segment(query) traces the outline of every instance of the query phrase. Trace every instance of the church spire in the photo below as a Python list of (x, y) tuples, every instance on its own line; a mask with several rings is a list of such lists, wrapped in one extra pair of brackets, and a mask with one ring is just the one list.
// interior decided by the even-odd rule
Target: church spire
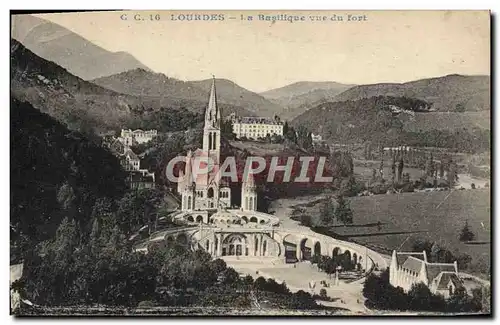
[(217, 106), (217, 100), (215, 82), (215, 77), (213, 74), (212, 84), (209, 99), (208, 105), (206, 110), (205, 121), (205, 127), (209, 126), (219, 128), (220, 126), (220, 111)]

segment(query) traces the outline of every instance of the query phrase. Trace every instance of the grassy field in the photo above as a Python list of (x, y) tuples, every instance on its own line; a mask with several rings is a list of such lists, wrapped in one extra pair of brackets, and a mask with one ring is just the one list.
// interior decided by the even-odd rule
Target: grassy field
[[(491, 224), (490, 219), (490, 191), (486, 189), (462, 190), (422, 193), (406, 193), (390, 195), (379, 195), (368, 197), (355, 197), (350, 199), (353, 214), (354, 224), (346, 227), (342, 225), (333, 227), (335, 232), (361, 244), (365, 243), (372, 247), (379, 247), (382, 251), (396, 249), (410, 251), (416, 239), (427, 239), (435, 242), (457, 255), (465, 253), (472, 257), (471, 273), (484, 276), (478, 269), (489, 269), (490, 259)], [(458, 234), (467, 220), (477, 239), (472, 243), (463, 243), (458, 240)], [(318, 214), (319, 205), (306, 208), (307, 214)], [(380, 227), (376, 224), (380, 221)]]

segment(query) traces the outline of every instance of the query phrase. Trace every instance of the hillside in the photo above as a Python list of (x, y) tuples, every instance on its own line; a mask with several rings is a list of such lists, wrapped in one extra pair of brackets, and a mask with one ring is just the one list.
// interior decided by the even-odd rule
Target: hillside
[[(252, 115), (272, 117), (276, 114), (279, 114), (283, 109), (282, 107), (269, 101), (260, 95), (250, 91), (229, 80), (223, 79), (216, 79), (217, 87), (217, 95), (220, 102), (227, 104), (243, 107), (252, 113)], [(204, 91), (208, 94), (210, 90), (212, 79), (205, 79), (207, 80), (193, 81), (189, 82)]]
[(82, 130), (95, 127), (99, 129), (118, 127), (126, 121), (131, 114), (132, 109), (141, 103), (139, 99), (131, 96), (121, 95), (88, 82), (71, 74), (63, 68), (54, 63), (39, 57), (15, 40), (11, 40), (11, 89), (12, 95), (20, 100), (29, 102), (36, 108), (67, 124), (70, 128)]
[(118, 161), (113, 155), (102, 147), (88, 140), (80, 133), (71, 131), (48, 115), (37, 110), (28, 103), (11, 98), (10, 105), (10, 206), (11, 240), (15, 247), (26, 246), (33, 249), (32, 244), (52, 237), (61, 220), (65, 217), (74, 218), (83, 225), (87, 222), (96, 198), (119, 198), (125, 190), (125, 174), (122, 170)]
[[(181, 130), (196, 126), (203, 118), (202, 114), (207, 102), (179, 101), (162, 101), (161, 98), (144, 96), (140, 97), (120, 93), (104, 88), (75, 76), (56, 64), (39, 57), (15, 40), (11, 41), (11, 88), (12, 96), (20, 100), (30, 102), (35, 108), (47, 113), (65, 124), (71, 129), (81, 131), (88, 135), (95, 133), (105, 133), (122, 128), (154, 128), (162, 132)], [(226, 111), (230, 111), (230, 106)]]
[(395, 83), (389, 83), (355, 86), (335, 96), (334, 101), (338, 101), (357, 100), (363, 98), (368, 98), (374, 96), (402, 96), (421, 99), (433, 104), (432, 108), (437, 111), (457, 111), (457, 105), (463, 105), (463, 110), (468, 111), (475, 111), (490, 110), (490, 76), (467, 76), (454, 74), (436, 78), (424, 79), (401, 84)]
[(284, 108), (280, 116), (285, 119), (292, 119), (314, 106), (311, 106), (320, 101), (328, 101), (349, 88), (353, 87), (353, 85), (347, 85), (335, 82), (297, 82), (280, 88), (274, 89), (261, 93), (261, 95), (271, 101), (276, 103)]
[[(401, 105), (408, 100), (400, 97), (384, 97), (380, 96), (350, 101), (325, 103), (307, 111), (293, 120), (292, 125), (302, 125), (312, 131), (320, 133), (324, 138), (337, 143), (361, 143), (367, 141), (378, 143), (387, 146), (407, 145), (414, 146), (441, 147), (466, 152), (490, 150), (490, 132), (479, 123), (474, 123), (474, 118), (460, 120), (464, 113), (449, 112), (451, 113), (409, 111), (397, 113), (388, 108), (392, 105)], [(439, 114), (445, 114), (438, 121), (435, 117)], [(488, 116), (479, 116), (479, 117), (487, 120)], [(450, 119), (454, 119), (456, 123), (449, 122)], [(483, 126), (488, 123), (484, 120)], [(443, 122), (439, 125), (439, 121)]]
[(27, 15), (12, 15), (12, 37), (20, 42), (37, 55), (45, 59), (56, 63), (66, 69), (71, 73), (85, 80), (106, 76), (137, 68), (149, 69), (130, 54), (125, 52), (110, 52), (94, 44), (88, 40), (73, 32), (59, 25), (35, 16)]
[[(161, 73), (156, 73), (139, 68), (117, 74), (93, 80), (91, 82), (108, 89), (124, 94), (135, 96), (142, 98), (147, 97), (158, 105), (165, 107), (185, 107), (197, 113), (202, 113), (206, 106), (209, 94), (209, 89), (202, 89), (189, 82), (182, 81), (174, 78), (170, 78)], [(233, 112), (239, 115), (247, 116), (253, 114), (246, 109), (232, 101), (225, 100), (227, 97), (222, 95), (220, 90), (223, 86), (221, 82), (217, 82), (217, 93), (223, 115), (227, 115)]]

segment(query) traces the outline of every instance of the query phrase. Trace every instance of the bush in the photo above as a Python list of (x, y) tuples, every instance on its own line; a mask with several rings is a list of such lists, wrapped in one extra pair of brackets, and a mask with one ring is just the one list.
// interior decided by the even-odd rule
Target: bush
[(322, 288), (320, 291), (319, 296), (320, 294), (320, 296), (323, 300), (327, 300), (328, 298), (327, 292), (326, 289)]

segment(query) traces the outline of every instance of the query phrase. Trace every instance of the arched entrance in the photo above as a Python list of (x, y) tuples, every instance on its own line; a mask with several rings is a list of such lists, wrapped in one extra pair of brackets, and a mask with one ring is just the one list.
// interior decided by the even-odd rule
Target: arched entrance
[(172, 236), (168, 236), (166, 240), (167, 244), (167, 246), (171, 246), (175, 241), (173, 237)]
[(300, 245), (300, 251), (301, 253), (300, 260), (310, 260), (311, 258), (311, 248), (307, 246), (308, 244), (308, 240), (309, 239), (305, 238), (301, 240)]
[(191, 216), (188, 216), (187, 220), (190, 222), (194, 222), (194, 220), (193, 216), (189, 215)]
[(314, 246), (314, 255), (317, 256), (321, 256), (321, 246), (320, 242), (316, 242)]
[(286, 263), (294, 263), (298, 262), (301, 258), (300, 241), (301, 241), (300, 237), (298, 237), (292, 234), (288, 234), (283, 237), (282, 241), (284, 250), (285, 262)]
[(245, 223), (248, 223), (248, 218), (246, 216), (242, 216), (241, 218), (244, 222), (245, 220)]
[(345, 270), (351, 270), (352, 268), (352, 259), (351, 252), (348, 250), (346, 250), (342, 255), (342, 266), (344, 269)]
[(246, 236), (242, 234), (231, 234), (223, 240), (222, 247), (222, 256), (235, 256), (248, 255), (248, 251), (247, 240)]
[(261, 219), (259, 223), (261, 224), (265, 224), (265, 220), (263, 219)]
[(257, 223), (258, 221), (258, 219), (254, 216), (250, 218), (250, 222)]
[(358, 261), (357, 254), (355, 253), (353, 253), (352, 258), (353, 264), (356, 265), (357, 265)]
[(339, 247), (335, 247), (332, 252), (332, 257), (335, 258), (339, 255), (340, 251), (340, 248)]
[(344, 254), (349, 261), (352, 260), (351, 253), (349, 250), (346, 250), (344, 253)]
[(203, 216), (202, 215), (198, 215), (196, 218), (196, 222), (203, 222)]

